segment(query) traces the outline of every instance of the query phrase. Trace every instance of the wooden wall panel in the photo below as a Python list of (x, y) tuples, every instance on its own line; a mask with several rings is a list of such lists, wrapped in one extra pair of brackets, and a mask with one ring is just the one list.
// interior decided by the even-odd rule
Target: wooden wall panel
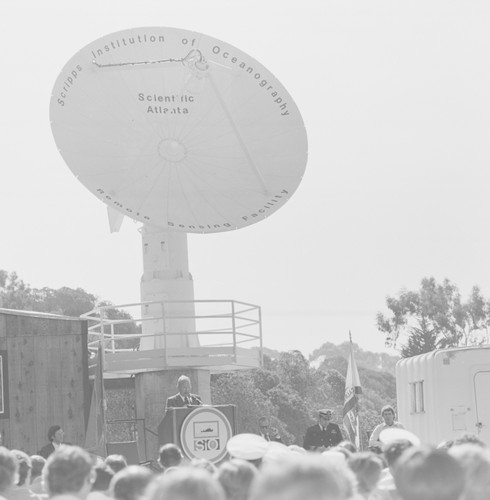
[(66, 335), (61, 338), (61, 350), (64, 354), (61, 360), (61, 372), (63, 375), (61, 383), (62, 410), (66, 439), (67, 441), (80, 446), (84, 445), (85, 432), (84, 421), (79, 417), (84, 415), (84, 389), (81, 341), (81, 336)]
[(86, 336), (84, 328), (85, 323), (79, 319), (56, 318), (24, 312), (3, 312), (0, 308), (0, 349), (7, 349), (10, 419), (0, 419), (0, 430), (5, 437), (4, 443), (11, 448), (21, 449), (30, 454), (35, 453), (47, 442), (47, 430), (53, 424), (60, 424), (65, 431), (65, 439), (74, 444), (84, 445), (85, 425), (84, 390), (87, 384), (86, 351)]
[(7, 336), (7, 330), (6, 317), (7, 316), (0, 314), (0, 338), (3, 338)]
[(32, 337), (21, 336), (17, 337), (9, 337), (7, 342), (8, 358), (10, 413), (10, 438), (12, 447), (22, 449), (29, 453), (34, 453), (37, 441), (35, 398), (36, 380), (34, 366), (34, 342)]
[(10, 447), (20, 449), (20, 443), (22, 443), (21, 433), (22, 417), (21, 394), (22, 387), (21, 376), (21, 355), (22, 341), (17, 337), (8, 337), (7, 347), (8, 353), (8, 375), (9, 391), (10, 423)]
[[(44, 376), (46, 383), (44, 396), (47, 401), (47, 406), (45, 436), (49, 427), (56, 424), (63, 426), (61, 411), (62, 407), (61, 382), (62, 384), (61, 358), (63, 354), (60, 345), (61, 338), (58, 336), (52, 336), (46, 344), (42, 354), (47, 359), (46, 370)], [(47, 435), (44, 439), (44, 445), (47, 441)]]
[(36, 353), (35, 360), (36, 386), (35, 396), (36, 406), (36, 434), (37, 438), (36, 451), (38, 451), (48, 442), (47, 433), (49, 427), (53, 422), (48, 419), (48, 415), (50, 406), (47, 395), (49, 391), (48, 380), (48, 367), (50, 363), (47, 354), (47, 339), (41, 336), (34, 338), (34, 344)]
[[(11, 439), (10, 432), (10, 417), (0, 418), (0, 426), (1, 440), (1, 444), (10, 448), (11, 447), (10, 443)], [(0, 350), (4, 351), (8, 351), (6, 332), (5, 318), (0, 315)], [(9, 399), (4, 403), (9, 405)]]

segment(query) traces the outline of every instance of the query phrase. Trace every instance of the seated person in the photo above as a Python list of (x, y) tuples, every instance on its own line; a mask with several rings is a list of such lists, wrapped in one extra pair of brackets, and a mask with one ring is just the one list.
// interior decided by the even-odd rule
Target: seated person
[(49, 443), (42, 447), (38, 454), (44, 458), (47, 459), (54, 451), (58, 449), (63, 442), (64, 432), (60, 425), (54, 425), (49, 428), (48, 433), (48, 437)]

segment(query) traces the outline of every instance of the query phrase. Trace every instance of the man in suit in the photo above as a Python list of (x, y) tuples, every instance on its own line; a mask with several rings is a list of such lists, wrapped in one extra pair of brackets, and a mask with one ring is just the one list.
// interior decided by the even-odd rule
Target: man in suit
[(303, 447), (307, 450), (320, 452), (337, 445), (342, 441), (342, 434), (338, 425), (332, 422), (333, 411), (329, 409), (319, 409), (318, 423), (315, 425), (308, 428), (304, 440)]
[(179, 391), (177, 394), (168, 398), (166, 404), (166, 408), (176, 408), (181, 407), (198, 406), (203, 404), (199, 395), (193, 394), (191, 392), (191, 383), (189, 377), (183, 375), (179, 377), (177, 383), (177, 387)]
[(279, 432), (275, 427), (271, 427), (269, 417), (264, 416), (259, 419), (259, 434), (267, 441), (283, 442), (279, 433)]

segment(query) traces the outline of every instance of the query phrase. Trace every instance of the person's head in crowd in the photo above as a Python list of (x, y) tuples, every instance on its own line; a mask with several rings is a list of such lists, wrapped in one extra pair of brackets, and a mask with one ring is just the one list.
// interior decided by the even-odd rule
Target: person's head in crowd
[(249, 498), (250, 490), (258, 474), (257, 468), (247, 461), (239, 459), (231, 459), (231, 460), (220, 465), (215, 476), (218, 481), (222, 486), (226, 496), (226, 500), (246, 500)]
[(190, 378), (184, 375), (180, 376), (177, 382), (177, 387), (179, 392), (182, 397), (187, 397), (190, 395), (191, 391), (191, 383)]
[(447, 440), (443, 441), (437, 445), (437, 449), (439, 449), (447, 451), (454, 445), (454, 440)]
[(390, 426), (394, 424), (395, 418), (395, 412), (394, 408), (390, 405), (386, 405), (382, 407), (381, 411), (381, 415), (386, 425)]
[(333, 447), (326, 451), (331, 451), (343, 454), (345, 458), (346, 462), (355, 452), (352, 452), (348, 449), (342, 446), (338, 445), (334, 447)]
[(110, 495), (116, 500), (139, 500), (143, 495), (153, 478), (153, 473), (146, 467), (135, 465), (130, 465), (116, 473), (112, 479), (109, 489)]
[(81, 448), (76, 446), (63, 446), (50, 455), (45, 466), (45, 478), (46, 488), (50, 497), (67, 494), (75, 496), (83, 500), (89, 493), (95, 477), (92, 460), (89, 454)]
[(370, 495), (375, 489), (381, 476), (383, 468), (383, 463), (379, 456), (369, 451), (367, 452), (360, 452), (352, 455), (348, 461), (348, 465), (355, 475), (357, 480), (358, 492), (363, 498), (369, 498)]
[(20, 450), (11, 450), (16, 459), (18, 463), (18, 473), (17, 486), (27, 486), (30, 482), (30, 478), (32, 466), (31, 460), (29, 456), (24, 452)]
[(42, 476), (42, 474), (44, 467), (46, 463), (46, 459), (43, 457), (39, 455), (32, 455), (30, 456), (32, 468), (31, 471), (31, 483), (37, 479), (37, 478)]
[(60, 425), (52, 425), (48, 430), (48, 440), (53, 443), (57, 444), (61, 444), (63, 442), (64, 436), (64, 432)]
[(383, 451), (381, 447), (377, 445), (370, 445), (372, 446), (368, 446), (368, 451), (369, 451), (378, 455), (382, 455), (383, 453)]
[(405, 451), (398, 460), (394, 469), (394, 480), (398, 493), (403, 500), (459, 500), (464, 490), (465, 484), (464, 472), (462, 467), (455, 458), (445, 451), (427, 447), (414, 447)]
[(251, 495), (251, 500), (345, 500), (351, 498), (355, 491), (355, 478), (353, 474), (345, 465), (341, 467), (332, 466), (324, 457), (313, 454), (299, 456), (292, 454), (290, 458), (281, 463), (273, 463), (264, 467), (256, 482)]
[(182, 464), (183, 457), (182, 453), (179, 447), (172, 443), (167, 443), (160, 448), (158, 462), (164, 471), (165, 470), (171, 467), (177, 467)]
[(145, 500), (225, 500), (225, 494), (221, 486), (207, 471), (190, 467), (180, 467), (171, 473), (158, 476), (150, 485), (145, 495)]
[(413, 447), (413, 444), (408, 440), (397, 440), (383, 445), (383, 455), (386, 462), (391, 471), (393, 470), (398, 460), (407, 449)]
[(6, 492), (13, 486), (18, 474), (18, 462), (15, 456), (11, 451), (4, 447), (0, 447), (0, 495), (2, 495)]
[(251, 463), (257, 467), (260, 467), (263, 459), (269, 449), (270, 443), (261, 436), (255, 434), (244, 433), (238, 434), (229, 439), (226, 445), (226, 448), (231, 458), (235, 458), (245, 460)]
[(126, 458), (122, 455), (118, 454), (111, 454), (106, 457), (105, 462), (112, 470), (116, 473), (128, 466)]
[(356, 453), (357, 452), (357, 448), (356, 447), (351, 441), (347, 440), (343, 440), (336, 446), (339, 447), (344, 448), (348, 450), (348, 451), (352, 453)]
[(334, 448), (329, 448), (321, 453), (321, 455), (331, 466), (336, 467), (342, 467), (346, 466), (347, 462), (347, 455), (339, 451)]
[(171, 474), (176, 471), (179, 470), (179, 467), (178, 467), (173, 466), (168, 468), (163, 471), (163, 474)]
[(109, 488), (111, 481), (115, 474), (111, 467), (105, 463), (100, 463), (94, 467), (95, 475), (95, 479), (92, 485), (91, 491), (95, 491), (106, 492)]
[(465, 490), (461, 500), (486, 500), (490, 499), (490, 450), (480, 447), (482, 446), (471, 444), (462, 444), (451, 448), (448, 453), (455, 458), (463, 468), (465, 476)]
[(268, 463), (272, 461), (281, 461), (290, 457), (291, 451), (285, 444), (278, 442), (273, 441), (269, 443), (269, 446), (262, 460), (262, 463)]
[(306, 454), (307, 454), (307, 452), (303, 447), (296, 445), (293, 444), (288, 446), (288, 449), (292, 452), (303, 455)]
[(482, 447), (482, 448), (486, 447), (485, 443), (475, 435), (473, 434), (464, 434), (464, 435), (460, 437), (455, 439), (453, 442), (453, 446), (463, 445), (464, 444), (471, 444)]
[(206, 459), (202, 458), (196, 458), (192, 459), (189, 465), (190, 467), (207, 470), (209, 473), (213, 474), (217, 471), (217, 467), (210, 461)]

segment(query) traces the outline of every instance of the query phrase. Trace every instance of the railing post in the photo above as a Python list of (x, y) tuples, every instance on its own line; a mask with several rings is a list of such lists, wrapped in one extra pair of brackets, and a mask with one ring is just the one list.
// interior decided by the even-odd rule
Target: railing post
[(260, 358), (260, 365), (262, 369), (263, 367), (263, 350), (262, 333), (262, 329), (261, 312), (261, 308), (262, 307), (258, 306), (259, 327), (259, 338), (260, 338), (259, 342), (260, 348), (259, 346)]
[(164, 353), (164, 357), (165, 369), (168, 365), (168, 361), (167, 344), (166, 320), (165, 319), (165, 302), (163, 301), (159, 304), (161, 304), (162, 325), (163, 343)]
[(232, 317), (232, 321), (233, 341), (233, 345), (234, 361), (236, 364), (237, 360), (237, 353), (236, 332), (235, 311), (235, 302), (231, 300)]
[(111, 350), (114, 355), (116, 351), (115, 348), (115, 338), (114, 323), (112, 323), (110, 324), (111, 332), (111, 346), (112, 346)]
[(100, 310), (99, 314), (100, 316), (100, 340), (101, 350), (102, 362), (102, 366), (105, 367), (105, 336), (104, 327), (103, 310)]

